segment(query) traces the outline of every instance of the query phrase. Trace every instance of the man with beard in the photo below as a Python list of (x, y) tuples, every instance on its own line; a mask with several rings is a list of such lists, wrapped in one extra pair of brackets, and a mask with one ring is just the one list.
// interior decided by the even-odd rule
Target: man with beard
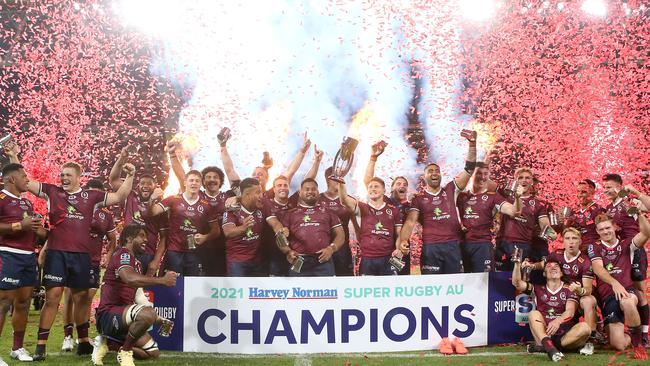
[[(650, 206), (650, 197), (639, 191), (630, 185), (624, 187), (622, 177), (617, 174), (606, 174), (603, 178), (603, 188), (605, 196), (610, 202), (605, 208), (606, 213), (612, 218), (617, 226), (617, 233), (621, 239), (626, 239), (634, 237), (639, 231), (639, 224), (635, 216), (642, 216), (640, 215), (629, 214), (630, 204), (628, 200), (619, 193), (626, 192), (626, 194), (636, 196), (640, 203), (640, 211), (647, 211)], [(646, 279), (648, 264), (647, 252), (643, 249), (634, 251), (634, 255), (632, 263), (632, 278), (638, 299), (638, 311), (640, 315), (643, 332), (642, 342), (644, 346), (648, 345), (648, 324), (650, 320), (650, 312), (646, 291)]]
[(304, 262), (300, 273), (290, 270), (290, 276), (335, 276), (335, 270), (331, 256), (343, 246), (344, 234), (340, 221), (331, 211), (318, 204), (319, 195), (317, 182), (311, 178), (307, 178), (301, 183), (298, 206), (288, 211), (282, 219), (282, 223), (289, 233), (289, 246), (281, 248), (289, 263), (295, 263), (299, 255)]
[[(496, 257), (498, 261), (497, 265), (501, 264), (503, 271), (512, 270), (512, 264), (508, 258), (511, 258), (515, 248), (520, 248), (523, 252), (523, 258), (529, 259), (533, 257), (532, 241), (536, 231), (537, 225), (541, 228), (551, 227), (548, 216), (546, 203), (534, 196), (535, 188), (535, 178), (531, 169), (527, 168), (520, 168), (515, 171), (514, 176), (520, 189), (517, 194), (521, 193), (521, 213), (514, 217), (506, 216), (502, 217), (502, 222), (500, 232), (497, 240)], [(553, 230), (552, 235), (556, 235)]]
[[(149, 174), (145, 173), (139, 175), (138, 183), (135, 190), (131, 192), (123, 203), (123, 225), (139, 225), (144, 227), (147, 234), (147, 242), (145, 251), (139, 254), (137, 259), (140, 261), (144, 270), (148, 276), (155, 276), (159, 269), (166, 247), (168, 231), (168, 217), (164, 215), (153, 217), (147, 216), (148, 204), (152, 193), (157, 186), (154, 177)], [(112, 168), (109, 177), (109, 181), (113, 190), (118, 190), (122, 184), (120, 173), (129, 156), (129, 147), (125, 147)]]
[(195, 249), (199, 246), (210, 240), (217, 238), (220, 234), (217, 217), (208, 201), (200, 197), (200, 190), (202, 178), (200, 171), (192, 170), (186, 174), (184, 181), (185, 191), (180, 194), (162, 199), (164, 193), (161, 188), (156, 188), (151, 197), (148, 212), (152, 217), (165, 213), (169, 214), (169, 243), (165, 261), (165, 269), (170, 270), (188, 276), (200, 276), (200, 260)]
[[(611, 346), (618, 351), (623, 351), (631, 342), (634, 352), (634, 358), (646, 360), (647, 356), (645, 349), (641, 342), (643, 335), (641, 319), (637, 309), (638, 299), (632, 279), (632, 265), (630, 259), (635, 251), (644, 250), (644, 244), (650, 237), (650, 224), (644, 215), (639, 215), (639, 224), (640, 232), (634, 236), (620, 239), (616, 236), (616, 225), (612, 217), (605, 214), (601, 214), (595, 218), (596, 228), (600, 238), (599, 242), (590, 245), (588, 251), (594, 273), (598, 279), (596, 288)], [(630, 336), (624, 333), (626, 322)]]
[[(220, 190), (224, 183), (225, 175), (221, 169), (215, 166), (208, 166), (201, 171), (203, 178), (202, 184), (203, 189), (200, 193), (203, 199), (208, 201), (219, 221), (219, 226), (222, 226), (227, 199), (236, 197), (235, 193), (232, 189), (222, 192)], [(201, 260), (205, 275), (210, 276), (226, 276), (226, 249), (225, 247), (226, 239), (222, 232), (217, 238), (206, 243), (197, 248), (197, 253)], [(180, 183), (181, 192), (185, 189), (183, 182), (184, 181), (185, 171), (182, 165), (179, 156), (179, 142), (170, 141), (166, 148), (169, 155), (171, 166)]]
[(457, 195), (465, 188), (474, 170), (476, 163), (476, 131), (463, 131), (462, 135), (468, 140), (469, 146), (465, 169), (449, 183), (443, 186), (441, 182), (442, 178), (440, 168), (436, 163), (429, 163), (424, 170), (424, 176), (426, 184), (425, 190), (414, 198), (400, 234), (402, 251), (408, 248), (408, 240), (411, 235), (415, 223), (419, 221), (423, 228), (423, 245), (421, 257), (421, 273), (426, 274), (449, 274), (462, 272), (462, 261), (460, 249), (461, 232), (460, 221), (456, 204)]
[(536, 306), (536, 310), (532, 310), (528, 315), (528, 323), (535, 340), (535, 348), (543, 348), (551, 361), (558, 362), (564, 357), (562, 350), (580, 350), (580, 354), (593, 354), (593, 346), (585, 346), (590, 333), (590, 328), (586, 323), (578, 322), (574, 319), (578, 304), (578, 298), (562, 280), (562, 273), (559, 262), (549, 259), (545, 264), (543, 274), (546, 279), (546, 283), (542, 285), (532, 284), (522, 280), (520, 263), (515, 261), (512, 276), (512, 284), (520, 291), (530, 294), (534, 299)]
[(458, 197), (458, 207), (461, 218), (462, 227), (464, 232), (464, 240), (461, 246), (465, 273), (488, 272), (493, 269), (493, 234), (495, 215), (499, 212), (514, 218), (522, 204), (518, 198), (514, 205), (508, 202), (501, 194), (488, 191), (488, 185), (490, 181), (488, 165), (482, 162), (477, 162), (474, 174), (473, 185), (469, 190), (461, 192)]
[(566, 218), (562, 217), (565, 227), (572, 226), (578, 228), (581, 232), (582, 238), (580, 251), (585, 251), (589, 245), (597, 241), (599, 237), (596, 231), (594, 220), (596, 216), (605, 210), (594, 201), (594, 197), (596, 185), (591, 179), (584, 179), (577, 184), (577, 194), (578, 204), (576, 209), (572, 211), (570, 215)]
[[(93, 283), (89, 291), (89, 298), (93, 299), (100, 284), (100, 268), (102, 252), (105, 246), (104, 243), (108, 244), (106, 251), (109, 259), (115, 249), (117, 241), (113, 213), (104, 206), (95, 210), (91, 226), (91, 255)], [(68, 352), (72, 351), (74, 346), (73, 335), (73, 327), (74, 329), (73, 316), (74, 311), (70, 288), (65, 288), (64, 293), (63, 320), (64, 324), (64, 337), (61, 350), (64, 352)], [(90, 179), (86, 185), (85, 189), (100, 191), (104, 191), (104, 185), (101, 181), (94, 179)], [(91, 306), (87, 310), (90, 314)], [(42, 250), (46, 250), (47, 244)]]
[(399, 269), (391, 264), (391, 257), (401, 258), (405, 253), (396, 248), (399, 241), (399, 234), (402, 224), (402, 215), (396, 207), (384, 201), (385, 193), (385, 183), (379, 178), (373, 177), (367, 187), (369, 203), (361, 202), (349, 196), (344, 182), (339, 184), (339, 191), (341, 198), (341, 203), (352, 213), (360, 217), (359, 234), (359, 243), (361, 254), (361, 260), (359, 272), (362, 275), (396, 275)]
[(256, 178), (245, 178), (240, 184), (241, 194), (239, 210), (226, 212), (223, 221), (223, 231), (226, 238), (227, 275), (233, 277), (258, 277), (267, 275), (262, 267), (261, 257), (260, 257), (264, 224), (264, 217), (262, 213), (262, 190)]
[(146, 331), (155, 324), (161, 325), (166, 320), (158, 316), (156, 312), (152, 307), (137, 303), (136, 294), (138, 288), (150, 286), (163, 285), (169, 287), (175, 286), (177, 274), (171, 271), (160, 277), (143, 276), (141, 263), (136, 259), (137, 254), (144, 251), (146, 245), (147, 235), (143, 227), (135, 225), (126, 225), (123, 230), (120, 237), (120, 246), (109, 260), (101, 290), (101, 297), (99, 305), (96, 311), (97, 327), (100, 336), (92, 354), (93, 365), (103, 365), (103, 359), (109, 350), (108, 337), (111, 343), (118, 351), (117, 359), (120, 366), (134, 366), (133, 357), (141, 359), (151, 359), (159, 357), (159, 351), (156, 343)]
[[(33, 288), (37, 284), (38, 276), (35, 250), (36, 246), (37, 236), (45, 237), (47, 233), (43, 228), (40, 218), (35, 218), (32, 203), (21, 195), (27, 191), (29, 179), (22, 165), (15, 163), (10, 163), (2, 168), (2, 176), (5, 188), (0, 192), (0, 308), (3, 312), (0, 316), (0, 334), (1, 334), (7, 307), (13, 305), (12, 321), (13, 333), (13, 346), (10, 353), (10, 357), (22, 361), (32, 361), (32, 358), (23, 346)], [(0, 364), (4, 363), (0, 357)]]

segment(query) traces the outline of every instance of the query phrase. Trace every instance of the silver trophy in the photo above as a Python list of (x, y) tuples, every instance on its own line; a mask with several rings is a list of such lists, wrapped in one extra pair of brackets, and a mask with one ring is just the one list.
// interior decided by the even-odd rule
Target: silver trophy
[(334, 159), (333, 168), (333, 174), (328, 178), (340, 183), (344, 183), (344, 178), (351, 168), (354, 158), (354, 152), (359, 142), (358, 140), (349, 137), (345, 137), (338, 152), (337, 153)]
[(300, 273), (303, 265), (304, 263), (304, 258), (301, 256), (297, 256), (293, 263), (292, 264), (290, 270), (296, 273)]
[(187, 248), (191, 250), (197, 249), (196, 248), (196, 240), (193, 233), (189, 235), (187, 235)]
[(400, 272), (405, 266), (405, 262), (400, 257), (393, 255), (389, 260), (389, 264), (394, 267), (397, 272)]
[(553, 229), (550, 225), (547, 225), (542, 228), (540, 232), (539, 237), (548, 241), (552, 241), (556, 239), (557, 235)]
[(509, 197), (513, 197), (514, 196), (516, 192), (518, 187), (518, 183), (516, 179), (509, 179), (507, 183), (503, 190), (505, 194)]
[(617, 196), (620, 198), (624, 198), (629, 196), (630, 195), (630, 191), (624, 188), (623, 188), (618, 191)]

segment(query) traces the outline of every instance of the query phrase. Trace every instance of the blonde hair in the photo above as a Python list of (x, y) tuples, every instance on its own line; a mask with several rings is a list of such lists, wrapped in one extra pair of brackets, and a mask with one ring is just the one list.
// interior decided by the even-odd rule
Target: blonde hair
[(566, 233), (570, 233), (569, 232), (573, 233), (577, 235), (581, 238), (582, 234), (581, 231), (574, 227), (566, 227), (562, 232), (562, 236), (564, 237)]
[(527, 172), (534, 178), (535, 178), (535, 175), (531, 168), (527, 167), (521, 167), (517, 169), (516, 168), (514, 175), (515, 179), (516, 178), (521, 174)]
[(70, 168), (74, 169), (76, 173), (80, 176), (82, 173), (82, 168), (80, 164), (73, 162), (67, 162), (62, 165), (61, 169)]

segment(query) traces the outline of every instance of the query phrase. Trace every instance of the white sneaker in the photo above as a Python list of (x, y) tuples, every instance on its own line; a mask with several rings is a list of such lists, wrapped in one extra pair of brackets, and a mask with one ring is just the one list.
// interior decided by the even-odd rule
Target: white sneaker
[(66, 336), (63, 340), (61, 351), (64, 352), (70, 352), (73, 350), (74, 346), (74, 342), (72, 337), (70, 336)]
[(582, 355), (593, 355), (594, 351), (594, 346), (592, 343), (588, 342), (579, 350), (579, 353)]
[(120, 349), (117, 355), (117, 360), (120, 365), (121, 366), (135, 366), (133, 359), (133, 351), (125, 351)]
[(8, 366), (8, 365), (0, 356), (0, 366)]
[(33, 359), (25, 348), (20, 348), (18, 349), (10, 352), (10, 357), (19, 361), (31, 362)]
[(91, 359), (94, 365), (99, 366), (103, 365), (103, 360), (104, 356), (108, 353), (108, 348), (106, 338), (100, 335), (95, 338), (94, 343), (93, 353), (92, 354)]

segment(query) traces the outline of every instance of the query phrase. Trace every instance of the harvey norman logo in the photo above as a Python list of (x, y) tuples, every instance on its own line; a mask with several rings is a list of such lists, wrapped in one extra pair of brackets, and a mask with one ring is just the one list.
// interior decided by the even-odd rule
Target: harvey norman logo
[(293, 300), (338, 299), (338, 289), (311, 289), (299, 287), (294, 287), (290, 289), (267, 289), (256, 287), (249, 287), (249, 299), (254, 300), (284, 299)]

